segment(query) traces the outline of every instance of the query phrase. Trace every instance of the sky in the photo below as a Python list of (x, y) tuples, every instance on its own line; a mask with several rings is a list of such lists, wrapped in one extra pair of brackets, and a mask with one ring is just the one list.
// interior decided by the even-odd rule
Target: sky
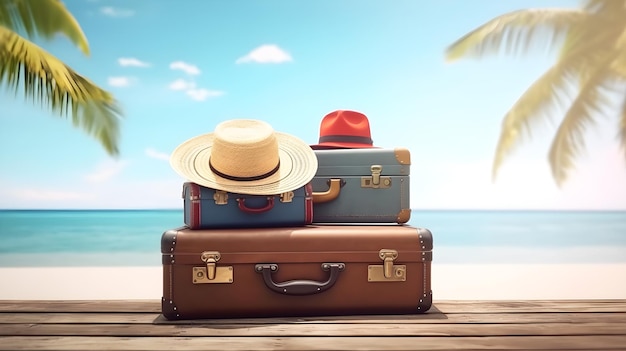
[(168, 164), (169, 155), (183, 140), (212, 131), (217, 124), (228, 119), (245, 118), (265, 120), (277, 131), (293, 134), (311, 145), (317, 143), (321, 117), (339, 108), (359, 111), (368, 116), (375, 146), (390, 148), (405, 147), (411, 151), (411, 208), (416, 209), (471, 209), (626, 210), (626, 163), (616, 137), (617, 118), (602, 118), (587, 134), (587, 149), (566, 183), (559, 189), (550, 175), (547, 154), (556, 125), (547, 123), (516, 149), (503, 165), (495, 181), (491, 180), (491, 168), (503, 116), (534, 80), (554, 63), (554, 53), (537, 50), (522, 56), (502, 56), (446, 62), (445, 49), (458, 38), (496, 16), (519, 9), (539, 7), (576, 8), (580, 2), (568, 0), (467, 0), (425, 1), (322, 0), (310, 1), (244, 0), (216, 1), (118, 0), (66, 0), (65, 5), (78, 20), (89, 42), (91, 53), (86, 57), (64, 37), (33, 41), (115, 96), (123, 108), (119, 157), (111, 159), (97, 141), (62, 119), (3, 86), (0, 91), (0, 208), (79, 209), (123, 209), (182, 208), (182, 179)]

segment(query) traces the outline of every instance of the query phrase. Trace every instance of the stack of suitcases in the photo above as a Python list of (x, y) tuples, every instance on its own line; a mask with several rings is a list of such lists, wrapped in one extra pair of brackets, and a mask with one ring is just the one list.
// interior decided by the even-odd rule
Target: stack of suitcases
[(233, 120), (220, 123), (213, 132), (195, 137), (178, 146), (171, 158), (171, 166), (189, 181), (183, 184), (184, 226), (163, 232), (161, 243), (163, 270), (162, 314), (169, 320), (208, 318), (423, 313), (432, 305), (431, 272), (433, 240), (430, 230), (407, 225), (411, 214), (409, 198), (410, 152), (407, 148), (381, 148), (373, 146), (368, 117), (355, 111), (339, 110), (326, 115), (321, 122), (319, 144), (308, 145), (295, 136), (274, 131), (268, 123), (255, 120)]

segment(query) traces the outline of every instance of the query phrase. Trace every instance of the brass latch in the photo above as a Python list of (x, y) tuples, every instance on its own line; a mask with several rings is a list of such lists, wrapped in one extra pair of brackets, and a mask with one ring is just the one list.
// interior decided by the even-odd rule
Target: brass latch
[(383, 265), (368, 265), (368, 282), (385, 282), (406, 281), (406, 265), (393, 265), (398, 256), (398, 252), (396, 250), (386, 249), (381, 249), (379, 252), (379, 258), (383, 261)]
[(381, 176), (382, 171), (383, 167), (380, 165), (371, 165), (370, 170), (372, 176), (365, 176), (361, 177), (361, 187), (366, 188), (389, 188), (391, 185), (391, 177), (387, 177)]
[(223, 205), (228, 203), (228, 194), (226, 191), (220, 190), (215, 190), (215, 192), (213, 196), (214, 201), (215, 199), (215, 204), (219, 205)]
[(221, 254), (216, 251), (206, 251), (201, 254), (201, 260), (207, 264), (203, 267), (193, 267), (193, 275), (192, 279), (194, 284), (217, 283), (233, 283), (233, 266), (217, 266), (216, 263), (221, 259)]
[(292, 191), (288, 191), (290, 192), (285, 192), (280, 194), (280, 202), (287, 203), (292, 202), (293, 196), (294, 198), (294, 192)]

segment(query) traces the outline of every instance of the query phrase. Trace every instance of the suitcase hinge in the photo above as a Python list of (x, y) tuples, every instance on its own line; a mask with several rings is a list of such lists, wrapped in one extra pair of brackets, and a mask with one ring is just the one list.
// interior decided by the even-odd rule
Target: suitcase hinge
[(398, 256), (397, 250), (385, 249), (381, 249), (379, 252), (379, 258), (383, 261), (383, 265), (368, 265), (368, 282), (383, 282), (406, 281), (406, 265), (393, 265)]
[(294, 198), (294, 192), (292, 191), (288, 191), (290, 192), (285, 192), (280, 194), (280, 202), (287, 203), (292, 202), (293, 196)]
[(383, 167), (380, 165), (371, 165), (370, 170), (371, 172), (371, 176), (367, 176), (361, 177), (361, 187), (366, 188), (389, 188), (391, 185), (391, 177), (385, 177), (381, 176), (382, 171)]
[(193, 284), (218, 283), (233, 283), (233, 266), (216, 266), (217, 261), (219, 261), (221, 257), (220, 253), (216, 251), (206, 251), (201, 254), (202, 261), (206, 263), (206, 267), (193, 267)]
[(220, 190), (215, 190), (213, 197), (215, 201), (215, 204), (219, 205), (223, 205), (228, 203), (228, 194), (226, 191)]

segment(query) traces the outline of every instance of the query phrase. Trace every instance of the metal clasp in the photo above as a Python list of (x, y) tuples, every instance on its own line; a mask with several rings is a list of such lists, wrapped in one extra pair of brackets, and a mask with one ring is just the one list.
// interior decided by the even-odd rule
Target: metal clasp
[(396, 250), (388, 249), (381, 249), (379, 252), (379, 258), (383, 261), (383, 265), (368, 265), (368, 282), (383, 282), (406, 281), (406, 265), (395, 265), (394, 262), (398, 257), (398, 253)]
[(203, 252), (201, 257), (202, 261), (206, 263), (207, 275), (207, 279), (211, 280), (215, 279), (216, 266), (216, 262), (221, 258), (221, 256), (219, 252)]
[(294, 192), (292, 191), (288, 191), (290, 192), (285, 192), (280, 194), (280, 202), (287, 203), (292, 202), (294, 196)]
[(398, 255), (397, 251), (393, 250), (388, 250), (384, 249), (379, 251), (379, 256), (383, 261), (383, 265), (384, 269), (383, 270), (385, 279), (386, 278), (391, 278), (393, 271), (393, 262), (398, 256)]
[(194, 284), (219, 283), (233, 283), (233, 266), (217, 266), (216, 263), (221, 259), (221, 254), (216, 251), (206, 251), (201, 254), (201, 260), (207, 264), (203, 267), (193, 267), (192, 274), (192, 280)]
[(373, 165), (370, 167), (372, 178), (372, 185), (374, 186), (378, 186), (380, 183), (380, 175), (382, 171), (382, 166), (380, 165)]
[(228, 194), (226, 191), (220, 190), (215, 190), (215, 192), (213, 196), (214, 201), (215, 199), (215, 204), (219, 205), (223, 205), (228, 203)]
[(381, 176), (382, 171), (383, 167), (380, 165), (371, 165), (370, 168), (371, 175), (367, 176), (361, 177), (361, 187), (366, 188), (389, 188), (391, 185), (391, 177), (385, 177)]

